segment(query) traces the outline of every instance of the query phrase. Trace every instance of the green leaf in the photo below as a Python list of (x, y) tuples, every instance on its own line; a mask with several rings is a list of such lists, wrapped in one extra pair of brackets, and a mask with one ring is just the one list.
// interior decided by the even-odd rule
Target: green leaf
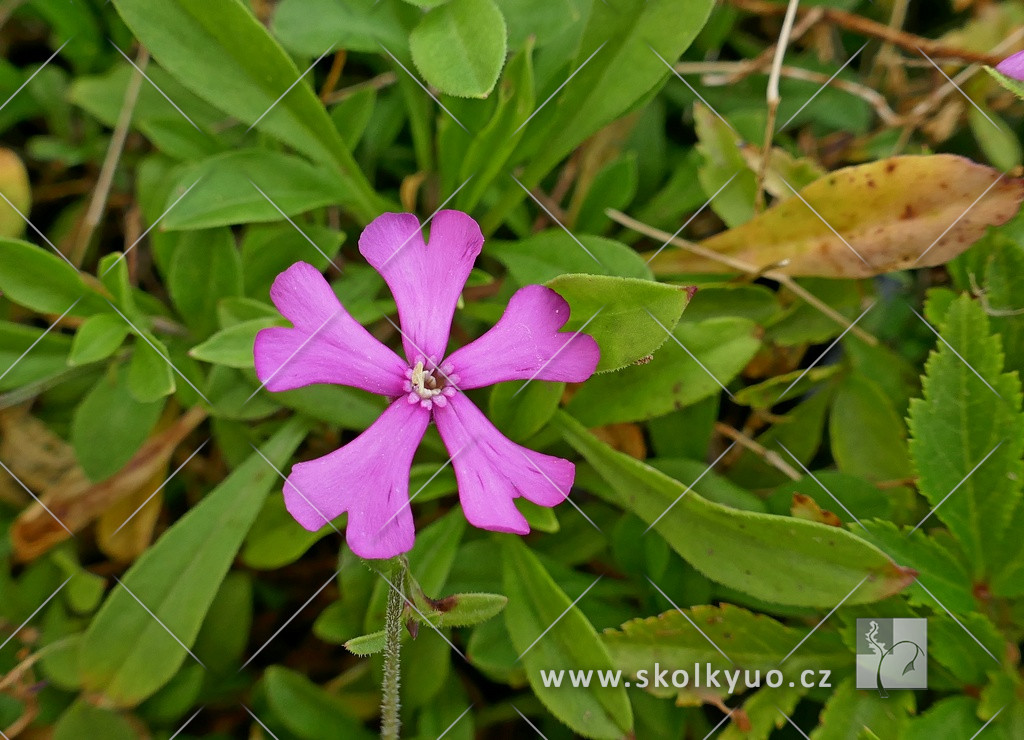
[(175, 376), (167, 359), (168, 355), (166, 346), (154, 337), (150, 336), (150, 343), (140, 338), (136, 340), (128, 371), (128, 389), (133, 398), (142, 403), (146, 403), (158, 401), (174, 392), (176, 388)]
[(597, 367), (598, 372), (616, 370), (646, 358), (664, 344), (692, 296), (686, 289), (647, 280), (590, 275), (573, 274), (562, 275), (546, 283), (570, 303), (571, 316), (563, 331), (583, 331), (593, 337), (600, 347), (601, 357)]
[[(1024, 446), (1024, 418), (1021, 414), (1021, 388), (1017, 373), (1002, 373), (1003, 359), (999, 337), (989, 333), (989, 321), (982, 307), (964, 295), (950, 306), (940, 332), (943, 339), (926, 363), (922, 398), (911, 400), (909, 418), (911, 437), (910, 449), (918, 477), (918, 490), (935, 509), (934, 516), (946, 525), (961, 544), (975, 579), (985, 579), (1008, 562), (1007, 544), (1019, 546), (1019, 532), (1013, 534), (1008, 544), (1003, 540), (1012, 512), (1021, 498), (1022, 471), (1021, 456)], [(935, 525), (934, 518), (925, 525)]]
[(87, 316), (102, 308), (109, 309), (105, 301), (84, 282), (83, 277), (75, 268), (48, 248), (13, 239), (0, 239), (0, 291), (13, 302), (37, 312), (58, 315), (68, 312), (76, 316)]
[(190, 232), (177, 243), (171, 257), (168, 268), (167, 283), (171, 297), (178, 311), (189, 327), (201, 336), (206, 337), (218, 328), (216, 311), (217, 303), (223, 298), (241, 295), (243, 290), (241, 260), (231, 231), (225, 227), (212, 230)]
[[(535, 86), (532, 43), (528, 43), (509, 61), (497, 90), (497, 100), (490, 118), (479, 130), (472, 133), (464, 132), (457, 126), (450, 126), (441, 133), (440, 154), (443, 164), (461, 162), (458, 169), (454, 166), (441, 166), (442, 182), (451, 190), (465, 183), (456, 196), (456, 207), (467, 212), (473, 211), (496, 178), (501, 175), (525, 133), (524, 123), (535, 110)], [(463, 147), (464, 153), (457, 157), (445, 156), (445, 132)]]
[[(636, 678), (639, 671), (645, 671), (648, 685), (640, 687), (662, 696), (692, 696), (693, 689), (666, 688), (653, 686), (655, 673), (654, 666), (690, 669), (696, 664), (711, 664), (715, 669), (774, 670), (788, 655), (785, 671), (794, 676), (806, 669), (841, 671), (853, 667), (854, 655), (835, 632), (789, 627), (763, 614), (758, 614), (725, 603), (721, 606), (697, 606), (679, 611), (669, 611), (657, 616), (630, 620), (618, 630), (606, 630), (601, 637), (612, 658), (614, 665), (630, 677)], [(701, 632), (693, 628), (693, 623), (699, 624)], [(744, 686), (742, 675), (737, 685)], [(789, 655), (798, 644), (801, 648)]]
[(107, 358), (121, 346), (130, 331), (128, 324), (118, 315), (111, 313), (101, 313), (90, 317), (80, 326), (74, 337), (67, 363), (73, 366), (88, 364)]
[(646, 279), (652, 279), (651, 272), (640, 255), (622, 243), (602, 237), (586, 235), (574, 237), (560, 229), (550, 229), (516, 242), (488, 241), (485, 249), (506, 266), (516, 283), (521, 286), (544, 283), (567, 273), (602, 275)]
[(450, 0), (444, 4), (427, 12), (408, 38), (413, 61), (427, 82), (444, 93), (460, 97), (487, 97), (497, 81), (506, 55), (506, 26), (501, 12), (492, 0)]
[(253, 367), (253, 346), (256, 334), (263, 328), (286, 325), (281, 319), (266, 318), (247, 321), (229, 327), (215, 334), (205, 341), (191, 349), (189, 355), (198, 360), (231, 367), (248, 369)]
[(492, 389), (489, 401), (489, 418), (506, 436), (516, 441), (524, 441), (541, 430), (545, 426), (557, 409), (565, 389), (565, 383), (535, 381), (525, 386), (517, 382), (498, 383)]
[(166, 206), (171, 206), (181, 193), (190, 188), (189, 195), (168, 212), (161, 225), (167, 230), (200, 229), (244, 223), (280, 221), (283, 213), (289, 216), (346, 200), (349, 196), (346, 185), (331, 167), (315, 166), (297, 156), (265, 149), (242, 149), (218, 154), (181, 168)]
[(856, 690), (853, 678), (844, 681), (834, 689), (820, 716), (821, 725), (813, 732), (813, 740), (859, 740), (865, 737), (862, 733), (863, 728), (870, 728), (873, 740), (902, 740), (905, 736), (905, 729), (909, 719), (909, 711), (914, 705), (914, 691), (900, 691), (883, 700), (876, 691)]
[(357, 656), (363, 657), (383, 652), (386, 647), (386, 632), (383, 630), (360, 636), (351, 639), (345, 642), (344, 646), (348, 651)]
[(841, 471), (873, 481), (903, 480), (911, 475), (911, 468), (903, 423), (882, 389), (869, 378), (852, 373), (840, 383), (833, 401), (829, 422), (829, 432), (832, 443), (832, 453)]
[(368, 221), (380, 211), (380, 199), (375, 195), (309, 84), (304, 81), (297, 83), (302, 73), (246, 6), (236, 0), (168, 0), (155, 6), (146, 0), (114, 0), (114, 4), (125, 23), (159, 63), (179, 81), (202, 98), (246, 124), (257, 127), (306, 155), (316, 162), (332, 162), (350, 185), (352, 210), (362, 221)]
[(0, 372), (3, 376), (0, 380), (0, 390), (20, 388), (29, 383), (51, 377), (67, 370), (68, 354), (70, 343), (67, 337), (55, 332), (44, 333), (45, 329), (0, 320)]
[[(275, 10), (272, 27), (275, 34), (284, 46), (295, 53), (313, 57), (335, 47), (354, 52), (380, 53), (382, 45), (391, 52), (402, 57), (407, 56), (408, 31), (421, 14), (406, 3), (375, 0), (282, 0)], [(317, 18), (317, 23), (311, 23), (309, 18)]]
[(88, 476), (95, 481), (105, 479), (122, 468), (144, 443), (160, 416), (164, 404), (160, 401), (141, 402), (129, 390), (129, 372), (125, 367), (114, 366), (100, 378), (74, 411), (71, 427), (71, 441), (77, 460)]
[(322, 528), (316, 532), (311, 532), (300, 526), (287, 510), (282, 497), (273, 496), (268, 498), (247, 536), (241, 555), (242, 562), (249, 567), (260, 570), (275, 570), (295, 562), (316, 542), (333, 531), (329, 528)]
[[(275, 277), (297, 261), (308, 262), (321, 271), (325, 270), (337, 254), (346, 237), (345, 233), (314, 224), (303, 224), (301, 233), (289, 223), (277, 225), (252, 225), (247, 228), (241, 243), (245, 290), (245, 294), (269, 302), (269, 289)], [(346, 306), (351, 312), (353, 306)]]
[(676, 552), (709, 578), (768, 602), (797, 606), (833, 607), (845, 598), (851, 604), (876, 601), (903, 590), (913, 577), (912, 572), (900, 567), (878, 549), (845, 530), (803, 520), (733, 509), (705, 500), (679, 482), (636, 459), (610, 449), (564, 412), (553, 419), (565, 439), (592, 465), (613, 490), (593, 492), (637, 516), (655, 528)]
[(280, 482), (274, 467), (282, 468), (307, 433), (304, 422), (293, 418), (263, 445), (263, 451), (271, 464), (255, 453), (174, 524), (131, 566), (119, 586), (112, 591), (86, 631), (80, 654), (84, 684), (89, 691), (99, 693), (113, 706), (132, 706), (151, 695), (172, 677), (188, 656), (178, 639), (187, 646), (193, 645), (203, 621), (244, 538), (271, 488)]
[(134, 740), (138, 735), (128, 721), (113, 711), (94, 706), (83, 700), (79, 700), (72, 704), (70, 708), (62, 715), (53, 728), (53, 740), (79, 740), (84, 737), (100, 737), (111, 740)]
[(987, 65), (983, 68), (1003, 87), (1019, 97), (1024, 98), (1024, 82), (1007, 76)]
[[(754, 323), (742, 318), (721, 317), (696, 324), (681, 323), (672, 331), (678, 342), (670, 340), (656, 353), (650, 362), (626, 368), (617, 373), (594, 377), (580, 388), (568, 405), (568, 410), (584, 424), (591, 427), (614, 423), (649, 419), (692, 404), (721, 392), (722, 387), (737, 376), (757, 352), (761, 345)], [(655, 329), (664, 333), (656, 324)]]
[(699, 142), (696, 146), (704, 161), (698, 172), (700, 184), (706, 197), (711, 198), (710, 207), (730, 227), (739, 226), (747, 222), (754, 216), (757, 184), (756, 174), (748, 165), (740, 149), (741, 142), (739, 134), (713, 111), (703, 104), (695, 104), (694, 109), (695, 129)]
[(464, 627), (473, 626), (488, 620), (502, 611), (508, 603), (508, 598), (502, 595), (487, 593), (458, 593), (440, 600), (441, 607), (426, 616), (438, 627)]
[(967, 614), (978, 608), (972, 592), (971, 578), (966, 565), (936, 538), (927, 536), (921, 529), (911, 533), (906, 529), (899, 529), (890, 521), (863, 521), (868, 532), (863, 536), (887, 553), (918, 572), (918, 577), (908, 588), (906, 593), (910, 603), (930, 605), (935, 602), (917, 583), (918, 578), (945, 607), (958, 614)]
[(509, 604), (505, 611), (505, 621), (515, 649), (519, 655), (534, 693), (551, 712), (574, 731), (588, 738), (619, 738), (631, 730), (633, 723), (631, 707), (624, 687), (546, 687), (541, 679), (540, 670), (611, 670), (613, 666), (608, 651), (599, 638), (593, 626), (555, 582), (534, 554), (517, 538), (505, 536), (502, 540), (503, 581)]
[(527, 168), (524, 181), (531, 184), (549, 170), (563, 157), (591, 134), (628, 111), (672, 74), (665, 62), (674, 63), (694, 39), (706, 21), (713, 5), (712, 0), (692, 0), (682, 5), (671, 0), (615, 0), (594, 4), (576, 57), (569, 66), (568, 73), (579, 70), (561, 92), (546, 126), (537, 125), (530, 133), (530, 140), (543, 140), (543, 147)]
[(315, 684), (302, 674), (281, 666), (272, 666), (266, 670), (264, 681), (267, 701), (278, 723), (299, 737), (309, 740), (332, 740), (337, 737), (356, 740), (369, 740), (374, 737), (352, 713), (352, 708), (338, 696)]

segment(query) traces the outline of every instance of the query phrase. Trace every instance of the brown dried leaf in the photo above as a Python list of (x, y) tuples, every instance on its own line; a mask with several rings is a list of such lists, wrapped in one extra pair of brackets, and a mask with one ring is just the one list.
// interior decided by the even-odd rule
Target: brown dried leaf
[[(25, 405), (0, 410), (0, 461), (22, 482), (34, 491), (43, 490), (52, 485), (77, 464), (72, 447), (55, 433), (43, 422), (29, 414)], [(0, 499), (21, 505), (30, 498), (21, 486), (4, 471), (0, 470)]]
[(151, 437), (124, 467), (112, 476), (93, 484), (78, 466), (69, 470), (54, 484), (44, 489), (40, 497), (42, 503), (34, 502), (19, 515), (11, 527), (11, 539), (16, 557), (23, 562), (34, 559), (55, 545), (71, 536), (66, 528), (76, 533), (117, 502), (145, 487), (157, 471), (165, 470), (173, 451), (182, 440), (206, 418), (207, 412), (197, 406), (180, 417), (166, 429)]
[(591, 432), (599, 439), (614, 449), (640, 460), (646, 459), (647, 451), (642, 429), (639, 425), (632, 423), (616, 423), (592, 429)]
[[(838, 170), (802, 189), (799, 197), (789, 198), (744, 224), (705, 240), (701, 246), (760, 271), (785, 262), (777, 271), (791, 275), (842, 278), (868, 277), (896, 270), (941, 265), (958, 255), (980, 238), (988, 226), (1004, 224), (1017, 213), (1024, 198), (1024, 179), (1003, 177), (994, 169), (955, 155), (938, 154), (922, 156), (901, 156)], [(736, 272), (734, 268), (680, 249), (665, 249), (650, 263), (656, 274), (708, 273)]]
[(807, 520), (826, 524), (830, 526), (838, 527), (842, 527), (842, 521), (835, 513), (821, 508), (813, 498), (799, 493), (794, 493), (791, 509), (791, 513), (794, 517)]
[(156, 470), (143, 487), (114, 503), (101, 514), (96, 523), (96, 539), (99, 549), (110, 558), (125, 563), (134, 561), (151, 543), (163, 501), (163, 494), (159, 489), (165, 480), (169, 466), (165, 465)]

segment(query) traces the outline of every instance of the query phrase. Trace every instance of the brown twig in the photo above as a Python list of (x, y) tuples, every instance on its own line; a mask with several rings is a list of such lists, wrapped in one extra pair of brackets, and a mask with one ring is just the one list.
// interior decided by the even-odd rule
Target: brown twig
[(766, 448), (762, 445), (736, 428), (722, 422), (716, 422), (714, 427), (717, 432), (741, 445), (763, 459), (767, 464), (781, 472), (792, 480), (799, 480), (803, 477), (798, 471), (783, 460), (779, 454)]
[[(819, 84), (829, 83), (831, 78), (831, 86), (860, 98), (872, 106), (879, 118), (888, 126), (902, 125), (904, 119), (890, 107), (885, 97), (875, 89), (848, 80), (844, 80), (837, 77), (833, 79), (828, 75), (798, 67), (784, 65), (781, 69), (781, 76)], [(703, 83), (712, 86), (730, 85), (750, 74), (764, 74), (763, 70), (752, 68), (745, 62), (719, 61), (710, 62), (688, 62), (675, 65), (675, 69), (682, 74), (704, 74)]]
[(333, 58), (331, 67), (321, 89), (319, 96), (322, 101), (326, 101), (334, 91), (341, 78), (342, 73), (347, 57), (346, 50), (342, 49), (336, 52)]
[[(935, 40), (921, 37), (853, 13), (833, 8), (822, 8), (822, 20), (832, 23), (846, 30), (888, 42), (893, 45), (911, 52), (922, 51), (931, 56), (994, 65), (1002, 61), (1002, 57), (998, 55), (950, 46)], [(786, 6), (763, 0), (727, 0), (730, 4), (742, 10), (764, 16), (772, 16), (783, 15), (788, 11)], [(802, 9), (800, 13), (807, 13), (809, 9)]]
[(336, 104), (361, 91), (368, 88), (379, 90), (394, 84), (397, 80), (397, 75), (393, 72), (385, 72), (368, 80), (348, 86), (332, 92), (322, 100), (328, 106)]
[(140, 47), (136, 59), (136, 65), (125, 91), (123, 102), (97, 181), (95, 190), (84, 218), (81, 231), (68, 259), (76, 265), (80, 265), (90, 245), (96, 230), (105, 212), (115, 170), (120, 159), (142, 83), (145, 68), (148, 64), (149, 54), (145, 47)]

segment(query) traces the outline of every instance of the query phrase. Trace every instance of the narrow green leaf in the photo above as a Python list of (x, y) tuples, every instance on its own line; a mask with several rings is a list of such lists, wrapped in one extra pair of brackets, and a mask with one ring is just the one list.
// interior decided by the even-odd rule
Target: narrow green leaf
[(492, 0), (450, 0), (426, 13), (408, 38), (413, 61), (428, 83), (438, 88), (441, 92), (460, 97), (485, 97), (490, 93), (498, 79), (506, 55), (506, 26), (501, 12)]
[(588, 460), (611, 487), (610, 491), (594, 490), (597, 495), (635, 514), (654, 527), (676, 552), (709, 578), (768, 602), (797, 606), (833, 607), (843, 599), (852, 604), (876, 601), (901, 591), (913, 578), (913, 572), (899, 566), (877, 548), (845, 530), (804, 520), (732, 509), (704, 499), (679, 482), (641, 462), (601, 443), (574, 419), (561, 411), (554, 419), (564, 438)]
[(124, 21), (160, 64), (180, 82), (205, 100), (251, 126), (256, 126), (308, 156), (315, 162), (333, 162), (351, 186), (353, 211), (365, 222), (379, 214), (381, 204), (308, 83), (299, 79), (302, 73), (244, 4), (235, 0), (168, 0), (155, 5), (147, 0), (114, 0), (114, 4)]
[(82, 274), (47, 247), (40, 247), (26, 242), (13, 239), (0, 239), (0, 291), (13, 302), (40, 313), (60, 315), (70, 310), (70, 315), (87, 316), (102, 308), (109, 308), (101, 297), (84, 282)]
[(551, 279), (547, 284), (569, 302), (572, 315), (563, 330), (584, 332), (594, 337), (600, 347), (601, 357), (597, 372), (616, 370), (645, 359), (665, 343), (692, 296), (686, 289), (646, 280), (592, 275), (570, 274)]
[(517, 537), (503, 537), (503, 581), (509, 604), (505, 611), (505, 621), (515, 649), (519, 655), (534, 693), (553, 714), (577, 733), (589, 738), (619, 738), (632, 729), (633, 721), (631, 707), (624, 687), (548, 687), (541, 681), (540, 670), (612, 670), (612, 661), (593, 626), (555, 582), (534, 554)]
[[(354, 52), (380, 53), (382, 45), (390, 52), (402, 57), (408, 56), (408, 33), (421, 14), (417, 9), (405, 3), (376, 0), (282, 0), (276, 8), (272, 26), (274, 33), (284, 46), (295, 53), (313, 57), (335, 47)], [(309, 18), (316, 18), (317, 22), (311, 23)]]
[(264, 681), (267, 701), (278, 723), (299, 737), (314, 740), (326, 740), (330, 738), (342, 738), (354, 740), (370, 740), (375, 736), (363, 727), (361, 721), (354, 715), (354, 709), (340, 697), (315, 684), (301, 673), (281, 666), (273, 666), (267, 669)]
[(339, 179), (334, 168), (314, 165), (299, 157), (266, 149), (241, 149), (218, 154), (182, 168), (166, 205), (171, 206), (181, 193), (190, 187), (189, 196), (169, 210), (161, 225), (168, 230), (197, 229), (246, 223), (280, 221), (282, 211), (288, 216), (347, 200), (350, 196), (344, 180)]
[(0, 390), (21, 388), (30, 383), (40, 381), (66, 371), (70, 344), (68, 337), (52, 331), (44, 335), (45, 329), (0, 320), (0, 372), (3, 376), (0, 380)]
[(255, 453), (162, 535), (128, 570), (121, 585), (113, 590), (87, 629), (80, 652), (83, 678), (86, 689), (100, 694), (114, 706), (132, 706), (154, 693), (172, 677), (188, 656), (183, 645), (191, 646), (244, 537), (271, 488), (280, 483), (273, 466), (283, 467), (306, 434), (305, 422), (293, 418), (263, 445), (262, 451), (272, 465)]

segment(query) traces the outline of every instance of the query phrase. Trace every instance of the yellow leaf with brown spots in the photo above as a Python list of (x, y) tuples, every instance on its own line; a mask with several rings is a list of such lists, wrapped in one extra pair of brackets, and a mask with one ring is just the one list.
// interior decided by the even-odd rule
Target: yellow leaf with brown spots
[[(989, 226), (1002, 225), (1016, 215), (1024, 198), (1024, 179), (1005, 177), (995, 169), (952, 154), (895, 157), (837, 170), (811, 184), (747, 222), (701, 242), (702, 246), (756, 270), (771, 269), (794, 276), (813, 276), (835, 278), (863, 278), (903, 269), (941, 265), (956, 257), (978, 240)], [(656, 275), (736, 272), (734, 268), (680, 249), (666, 248), (650, 262)]]

